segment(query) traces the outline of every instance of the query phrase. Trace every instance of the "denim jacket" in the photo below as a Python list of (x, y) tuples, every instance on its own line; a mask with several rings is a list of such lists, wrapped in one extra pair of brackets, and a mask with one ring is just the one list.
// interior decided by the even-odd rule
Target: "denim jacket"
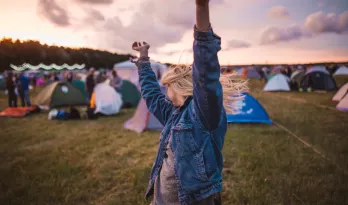
[(157, 156), (154, 162), (146, 195), (147, 200), (153, 193), (154, 182), (158, 175), (162, 166), (166, 148), (170, 133), (172, 137), (171, 149), (174, 155), (174, 167), (175, 175), (178, 187), (178, 195), (181, 205), (187, 205), (199, 201), (215, 193), (222, 191), (222, 176), (223, 160), (222, 151), (227, 125), (226, 115), (223, 105), (223, 96), (221, 84), (219, 80), (220, 76), (220, 67), (217, 54), (221, 47), (221, 38), (215, 34), (211, 28), (208, 32), (200, 32), (195, 29), (193, 49), (194, 53), (193, 74), (193, 96), (187, 98), (182, 106), (178, 108), (174, 106), (161, 91), (155, 75), (149, 62), (138, 63), (139, 80), (141, 87), (141, 95), (145, 100), (148, 108), (154, 115), (164, 126), (163, 130), (161, 134)]

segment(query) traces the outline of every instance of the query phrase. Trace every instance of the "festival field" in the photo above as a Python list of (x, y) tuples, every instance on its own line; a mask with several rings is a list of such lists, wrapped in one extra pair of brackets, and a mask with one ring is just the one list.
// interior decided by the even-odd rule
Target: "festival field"
[[(123, 123), (133, 115), (134, 110), (124, 110), (117, 116), (100, 118), (94, 121), (89, 120), (69, 121), (49, 121), (46, 111), (23, 118), (0, 118), (0, 205), (80, 205), (92, 204), (105, 205), (135, 205), (150, 204), (144, 198), (150, 170), (157, 151), (159, 132), (148, 131), (139, 135), (123, 129)], [(290, 205), (294, 204), (305, 205), (313, 204), (320, 205), (339, 205), (348, 204), (348, 114), (335, 109), (336, 104), (331, 101), (334, 92), (321, 93), (277, 92), (267, 93), (262, 91), (264, 83), (257, 80), (251, 80), (251, 94), (264, 106), (274, 123), (273, 125), (252, 125), (230, 124), (225, 140), (224, 149), (225, 167), (223, 173), (224, 180), (223, 205), (272, 205), (281, 204)], [(7, 107), (7, 97), (1, 92), (0, 101), (0, 109)]]

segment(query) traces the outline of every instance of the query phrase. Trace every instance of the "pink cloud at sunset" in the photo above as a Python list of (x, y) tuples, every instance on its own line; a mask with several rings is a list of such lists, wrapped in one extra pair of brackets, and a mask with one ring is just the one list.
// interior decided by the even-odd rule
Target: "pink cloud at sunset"
[[(122, 53), (133, 53), (130, 46), (133, 41), (145, 41), (151, 44), (151, 57), (162, 62), (177, 63), (184, 50), (185, 61), (191, 62), (192, 58), (190, 51), (193, 39), (192, 32), (194, 21), (194, 2), (190, 0), (163, 1), (153, 0), (32, 0), (25, 1), (15, 0), (2, 0), (0, 4), (0, 37), (7, 37), (39, 40), (43, 43), (77, 47), (88, 47)], [(242, 2), (235, 0), (211, 0), (211, 19), (214, 31), (223, 38), (223, 50), (219, 55), (222, 64), (246, 64), (272, 62), (289, 63), (327, 61), (348, 61), (348, 4), (338, 0), (326, 1), (310, 0), (305, 2), (300, 0), (247, 0)]]

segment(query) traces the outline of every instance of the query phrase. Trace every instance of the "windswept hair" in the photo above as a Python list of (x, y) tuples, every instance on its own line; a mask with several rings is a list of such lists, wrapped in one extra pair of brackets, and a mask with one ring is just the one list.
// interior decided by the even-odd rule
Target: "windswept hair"
[[(237, 102), (244, 99), (242, 93), (248, 91), (247, 81), (242, 79), (238, 76), (236, 72), (225, 75), (220, 74), (220, 82), (222, 86), (223, 94), (223, 104), (225, 109), (227, 113), (236, 114), (241, 110), (236, 103)], [(164, 75), (162, 79), (162, 85), (168, 85), (178, 94), (184, 96), (193, 96), (192, 66), (182, 65), (175, 65), (166, 73)]]

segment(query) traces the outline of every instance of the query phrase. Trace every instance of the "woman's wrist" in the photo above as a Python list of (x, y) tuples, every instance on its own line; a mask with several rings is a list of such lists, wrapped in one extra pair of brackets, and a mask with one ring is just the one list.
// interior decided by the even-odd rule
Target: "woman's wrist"
[(138, 60), (137, 59), (136, 64), (138, 67), (142, 64), (146, 63), (150, 63), (150, 57), (146, 56), (140, 56)]

